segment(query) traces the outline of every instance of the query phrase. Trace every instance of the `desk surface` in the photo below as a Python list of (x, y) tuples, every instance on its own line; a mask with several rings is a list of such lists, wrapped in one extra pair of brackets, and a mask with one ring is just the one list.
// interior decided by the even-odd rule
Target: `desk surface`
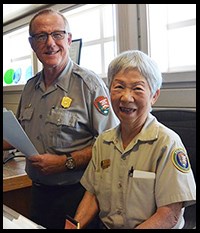
[(17, 157), (19, 158), (14, 158), (3, 165), (3, 192), (14, 190), (31, 186), (32, 185), (32, 181), (30, 179), (27, 175), (25, 171), (25, 158)]

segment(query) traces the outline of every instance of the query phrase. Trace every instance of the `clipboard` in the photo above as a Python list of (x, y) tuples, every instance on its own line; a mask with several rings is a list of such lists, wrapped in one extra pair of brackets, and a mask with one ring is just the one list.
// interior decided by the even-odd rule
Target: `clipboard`
[(21, 152), (26, 156), (36, 155), (39, 154), (35, 147), (32, 143), (22, 127), (11, 110), (9, 110), (3, 109), (3, 139), (10, 143), (11, 145)]

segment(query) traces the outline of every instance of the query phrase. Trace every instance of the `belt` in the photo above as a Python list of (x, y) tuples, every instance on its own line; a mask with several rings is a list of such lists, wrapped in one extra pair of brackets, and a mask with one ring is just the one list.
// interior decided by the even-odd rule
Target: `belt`
[(68, 184), (60, 185), (49, 185), (43, 184), (36, 182), (32, 182), (32, 185), (38, 188), (45, 189), (52, 189), (50, 190), (57, 189), (69, 189), (76, 188), (81, 185), (80, 184), (80, 183), (71, 184), (67, 185)]

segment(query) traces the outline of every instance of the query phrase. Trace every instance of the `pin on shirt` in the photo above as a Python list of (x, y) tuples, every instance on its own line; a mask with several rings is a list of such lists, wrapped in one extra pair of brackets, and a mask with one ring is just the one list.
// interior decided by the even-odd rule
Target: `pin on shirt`
[(109, 112), (109, 103), (108, 98), (103, 96), (100, 96), (96, 98), (94, 102), (94, 105), (98, 111), (104, 115), (105, 115), (107, 116)]
[(101, 163), (101, 168), (104, 169), (109, 167), (111, 162), (110, 159), (104, 159), (106, 160), (102, 160)]
[(72, 99), (66, 96), (62, 98), (61, 105), (63, 108), (69, 108), (71, 104), (72, 100)]

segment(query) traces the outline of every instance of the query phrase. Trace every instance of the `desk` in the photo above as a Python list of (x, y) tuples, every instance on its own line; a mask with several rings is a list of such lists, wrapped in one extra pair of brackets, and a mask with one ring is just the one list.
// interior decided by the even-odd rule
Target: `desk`
[(27, 175), (25, 171), (25, 158), (18, 157), (20, 158), (15, 158), (9, 161), (5, 164), (3, 166), (3, 203), (9, 207), (23, 215), (28, 218), (29, 218), (30, 202), (31, 188), (32, 182)]

